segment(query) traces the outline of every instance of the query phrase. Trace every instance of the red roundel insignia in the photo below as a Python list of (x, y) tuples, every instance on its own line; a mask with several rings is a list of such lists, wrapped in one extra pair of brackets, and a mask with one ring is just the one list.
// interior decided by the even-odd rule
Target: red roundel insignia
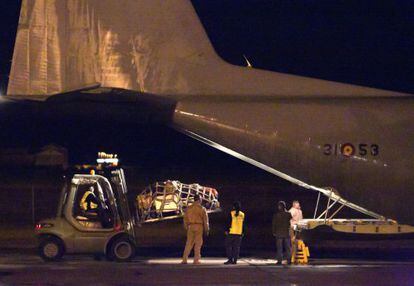
[(351, 156), (355, 154), (355, 147), (350, 143), (346, 143), (341, 146), (341, 151), (342, 155), (347, 156), (347, 157)]

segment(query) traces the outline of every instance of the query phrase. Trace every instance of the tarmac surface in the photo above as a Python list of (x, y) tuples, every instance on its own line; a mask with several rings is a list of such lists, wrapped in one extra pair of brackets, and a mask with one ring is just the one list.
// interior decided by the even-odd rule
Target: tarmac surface
[(375, 261), (326, 259), (311, 260), (310, 265), (277, 266), (274, 260), (249, 257), (241, 259), (238, 265), (223, 265), (225, 258), (204, 258), (201, 265), (180, 265), (180, 258), (147, 258), (139, 257), (128, 263), (119, 263), (103, 260), (99, 261), (90, 256), (83, 255), (67, 256), (61, 262), (45, 263), (35, 255), (7, 251), (7, 254), (3, 251), (0, 255), (0, 285), (143, 285), (287, 285), (291, 286), (308, 285), (414, 285), (414, 262)]

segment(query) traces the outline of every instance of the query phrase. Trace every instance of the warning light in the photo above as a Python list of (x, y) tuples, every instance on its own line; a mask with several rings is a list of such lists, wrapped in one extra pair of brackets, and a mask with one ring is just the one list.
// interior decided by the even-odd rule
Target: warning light
[(117, 166), (119, 162), (118, 155), (116, 154), (108, 154), (104, 152), (99, 152), (98, 155), (97, 163), (100, 164), (106, 164), (114, 166)]
[(35, 230), (39, 230), (43, 228), (49, 228), (53, 227), (53, 224), (49, 223), (39, 223), (35, 225)]

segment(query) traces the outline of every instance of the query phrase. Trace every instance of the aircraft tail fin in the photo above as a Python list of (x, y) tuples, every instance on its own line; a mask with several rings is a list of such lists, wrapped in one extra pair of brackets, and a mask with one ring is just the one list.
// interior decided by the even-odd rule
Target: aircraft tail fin
[(311, 95), (322, 96), (374, 95), (378, 96), (396, 94), (379, 90), (295, 76), (230, 65), (217, 56), (190, 1), (184, 0), (167, 1), (163, 0), (35, 0), (23, 0), (22, 5), (8, 90), (8, 95), (21, 95), (32, 98), (45, 98), (51, 95), (88, 86), (97, 82), (104, 87), (120, 88), (163, 95), (242, 95), (306, 96)]

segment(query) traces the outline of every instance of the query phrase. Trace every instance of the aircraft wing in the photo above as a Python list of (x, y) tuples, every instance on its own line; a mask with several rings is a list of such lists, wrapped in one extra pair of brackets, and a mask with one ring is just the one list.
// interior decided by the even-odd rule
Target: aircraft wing
[(103, 88), (97, 85), (81, 89), (53, 95), (42, 101), (25, 99), (17, 96), (13, 97), (8, 96), (1, 99), (0, 110), (3, 118), (10, 114), (20, 113), (24, 116), (32, 116), (41, 117), (46, 119), (50, 118), (54, 120), (61, 118), (68, 118), (88, 120), (115, 120), (121, 122), (136, 122), (137, 124), (160, 123), (165, 123), (170, 121), (174, 113), (176, 102), (172, 99), (125, 89), (115, 88)]

